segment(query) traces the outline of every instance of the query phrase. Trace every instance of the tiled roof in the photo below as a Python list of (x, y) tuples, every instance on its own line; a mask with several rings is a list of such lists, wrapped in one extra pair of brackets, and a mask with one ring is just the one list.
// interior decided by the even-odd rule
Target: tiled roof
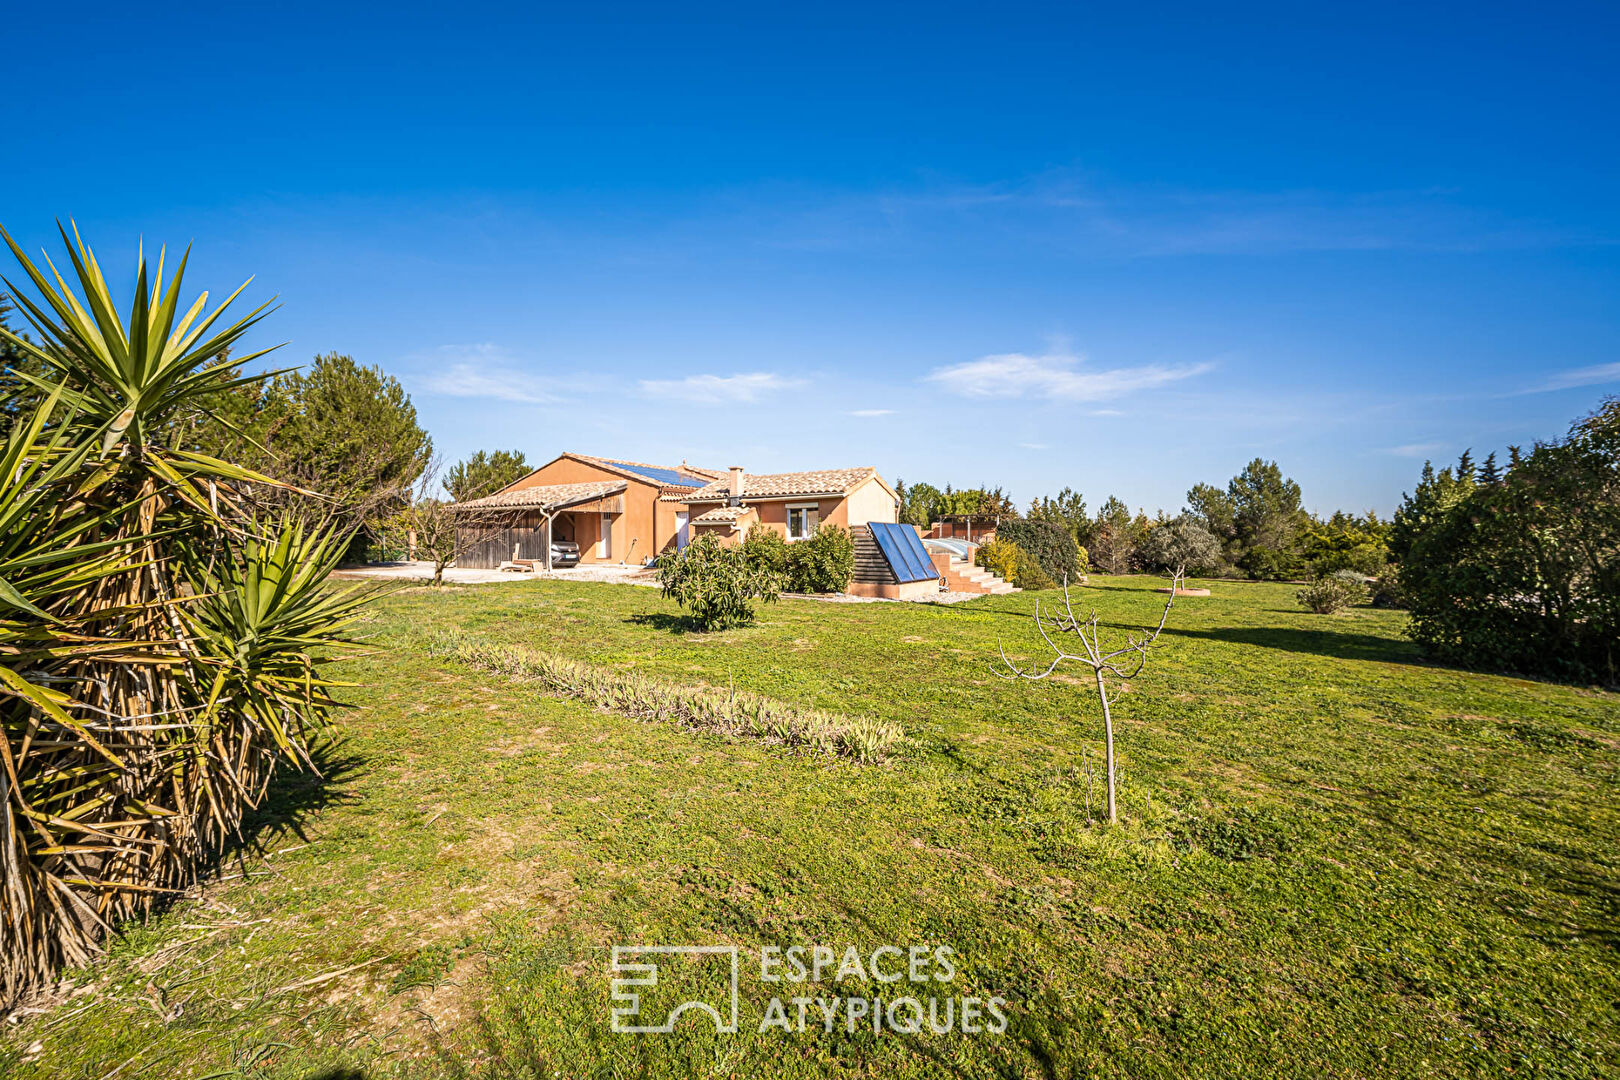
[(452, 511), (483, 509), (531, 509), (567, 506), (625, 492), (625, 481), (599, 481), (595, 482), (555, 485), (544, 485), (505, 491), (478, 499), (451, 504)]
[(611, 459), (570, 452), (567, 456), (579, 459), (644, 482), (653, 482), (669, 488), (692, 488), (701, 487), (721, 474), (715, 471), (697, 468), (684, 464), (677, 466), (661, 465), (617, 459)]
[[(742, 474), (742, 497), (749, 499), (835, 494), (842, 495), (876, 474), (876, 468), (868, 467), (772, 474)], [(664, 500), (694, 502), (725, 500), (730, 494), (730, 476), (715, 480), (694, 492), (663, 496)]]
[(719, 506), (711, 509), (692, 519), (692, 524), (714, 524), (732, 522), (755, 512), (752, 508), (746, 507)]

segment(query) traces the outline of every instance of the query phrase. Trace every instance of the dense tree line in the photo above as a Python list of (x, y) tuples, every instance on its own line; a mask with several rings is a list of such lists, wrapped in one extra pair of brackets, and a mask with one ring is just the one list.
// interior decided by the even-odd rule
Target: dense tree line
[[(1470, 451), (1449, 467), (1426, 463), (1417, 486), (1388, 522), (1374, 513), (1314, 515), (1304, 509), (1301, 487), (1274, 462), (1256, 458), (1224, 485), (1201, 483), (1189, 489), (1182, 512), (1149, 517), (1111, 494), (1094, 513), (1072, 487), (1032, 500), (1020, 522), (999, 503), (997, 566), (1014, 575), (1028, 561), (1047, 564), (1053, 547), (1047, 533), (1038, 540), (1018, 530), (1035, 521), (1063, 531), (1084, 564), (1110, 574), (1183, 568), (1200, 575), (1308, 581), (1316, 594), (1348, 594), (1411, 610), (1410, 634), (1430, 655), (1449, 664), (1620, 684), (1620, 399), (1610, 398), (1560, 439), (1538, 443), (1528, 452), (1509, 446), (1505, 465), (1492, 452), (1478, 462)], [(931, 510), (1001, 493), (1001, 488), (958, 492), (918, 483), (908, 490), (903, 520), (927, 525)], [(1030, 570), (1031, 581), (1057, 576), (1045, 565)], [(1019, 549), (1014, 534), (1041, 557)]]
[[(901, 497), (900, 520), (924, 527), (947, 517), (972, 515), (988, 525), (1018, 520), (1046, 523), (1067, 534), (1081, 566), (1115, 574), (1172, 569), (1180, 565), (1195, 574), (1284, 580), (1306, 578), (1346, 569), (1371, 578), (1383, 574), (1387, 565), (1386, 524), (1372, 514), (1352, 515), (1340, 512), (1321, 520), (1303, 510), (1301, 488), (1273, 462), (1255, 459), (1225, 485), (1197, 484), (1188, 492), (1186, 507), (1178, 514), (1152, 517), (1110, 494), (1093, 514), (1082, 494), (1067, 486), (1054, 496), (1035, 497), (1021, 516), (1000, 487), (958, 490), (921, 483), (896, 485)], [(1067, 556), (1050, 557), (1051, 544), (1043, 540), (1036, 558), (1047, 574), (1061, 581), (1070, 566)]]
[(1504, 470), (1492, 454), (1477, 466), (1467, 454), (1457, 465), (1436, 471), (1427, 463), (1416, 490), (1405, 497), (1391, 527), (1390, 546), (1399, 564), (1399, 582), (1412, 617), (1410, 634), (1433, 658), (1467, 667), (1535, 674), (1565, 679), (1620, 684), (1620, 399), (1610, 398), (1592, 415), (1575, 422), (1563, 439), (1536, 444), (1528, 454), (1512, 447)]
[(899, 479), (894, 487), (900, 503), (899, 518), (900, 522), (925, 527), (943, 519), (969, 517), (991, 521), (999, 518), (1019, 516), (1016, 506), (1000, 487), (991, 488), (954, 489), (949, 483), (942, 489), (925, 482), (909, 485)]
[(1105, 572), (1161, 571), (1182, 566), (1192, 573), (1208, 576), (1245, 576), (1253, 579), (1287, 580), (1317, 577), (1344, 570), (1375, 578), (1386, 573), (1388, 524), (1371, 512), (1357, 516), (1340, 511), (1323, 519), (1304, 511), (1301, 487), (1274, 462), (1255, 459), (1223, 486), (1200, 482), (1187, 492), (1185, 508), (1178, 514), (1133, 512), (1121, 498), (1110, 495), (1093, 515), (1082, 496), (1071, 488), (1031, 501), (1026, 517), (1064, 524), (1094, 567)]

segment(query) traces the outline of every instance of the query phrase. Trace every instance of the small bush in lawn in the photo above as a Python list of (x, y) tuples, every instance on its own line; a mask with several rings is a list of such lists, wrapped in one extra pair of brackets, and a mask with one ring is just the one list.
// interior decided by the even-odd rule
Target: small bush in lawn
[(1401, 586), (1398, 572), (1395, 564), (1390, 564), (1375, 580), (1371, 587), (1372, 597), (1371, 602), (1374, 607), (1393, 609), (1404, 609), (1409, 605), (1404, 591)]
[(1298, 601), (1310, 611), (1320, 614), (1332, 614), (1351, 606), (1365, 603), (1371, 598), (1367, 586), (1353, 577), (1334, 575), (1319, 579), (1311, 585), (1297, 593)]
[(845, 592), (853, 574), (855, 557), (854, 542), (848, 531), (836, 525), (820, 525), (809, 539), (783, 545), (787, 553), (788, 590), (803, 593)]
[(664, 595), (688, 610), (700, 629), (707, 631), (745, 625), (754, 621), (754, 601), (774, 602), (781, 590), (781, 577), (775, 572), (750, 560), (742, 544), (725, 548), (713, 535), (703, 535), (682, 550), (666, 554), (657, 561), (657, 573)]

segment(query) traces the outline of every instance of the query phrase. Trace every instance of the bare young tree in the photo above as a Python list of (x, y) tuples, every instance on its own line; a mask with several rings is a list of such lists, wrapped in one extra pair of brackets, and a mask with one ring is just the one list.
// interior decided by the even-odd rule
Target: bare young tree
[[(1145, 664), (1150, 650), (1164, 629), (1177, 592), (1184, 584), (1184, 569), (1179, 567), (1172, 573), (1169, 593), (1158, 625), (1150, 631), (1144, 628), (1140, 637), (1127, 631), (1125, 645), (1107, 650), (1100, 641), (1100, 616), (1094, 607), (1088, 618), (1081, 619), (1072, 609), (1068, 585), (1065, 581), (1063, 612), (1055, 614), (1043, 613), (1038, 599), (1034, 616), (1037, 629), (1055, 656), (1043, 670), (1036, 664), (1022, 670), (1008, 658), (998, 636), (1002, 668), (992, 668), (993, 673), (1007, 680), (1025, 679), (1035, 681), (1047, 678), (1065, 661), (1075, 661), (1092, 669), (1104, 719), (1108, 818), (1110, 824), (1118, 824), (1115, 743), (1111, 708), (1118, 700), (1118, 691), (1111, 698), (1107, 682), (1109, 675), (1123, 681), (1137, 677)], [(1068, 651), (1058, 642), (1072, 640), (1080, 642), (1081, 652)]]
[(410, 496), (409, 504), (390, 518), (391, 527), (407, 535), (408, 556), (434, 562), (434, 585), (442, 584), (444, 570), (461, 555), (512, 527), (520, 511), (500, 508), (475, 509), (444, 501), (431, 495), (438, 488), (439, 464), (435, 459), (423, 472)]

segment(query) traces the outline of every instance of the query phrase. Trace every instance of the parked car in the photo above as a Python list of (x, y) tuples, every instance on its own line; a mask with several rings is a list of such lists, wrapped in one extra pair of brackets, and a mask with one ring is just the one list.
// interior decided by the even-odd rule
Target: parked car
[(568, 541), (554, 540), (551, 544), (551, 568), (567, 568), (579, 564), (580, 550), (577, 543)]

